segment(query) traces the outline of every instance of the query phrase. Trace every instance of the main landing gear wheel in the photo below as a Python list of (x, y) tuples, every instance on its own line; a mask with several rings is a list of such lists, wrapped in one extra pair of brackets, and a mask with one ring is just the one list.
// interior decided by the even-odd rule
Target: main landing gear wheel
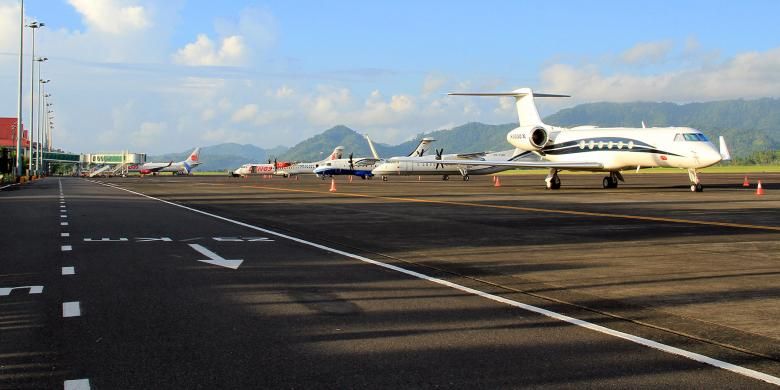
[(560, 178), (556, 175), (547, 183), (547, 189), (553, 190), (557, 190), (561, 188), (561, 182)]
[(700, 184), (691, 184), (691, 191), (694, 192), (703, 192), (703, 188), (702, 184), (698, 183)]
[(388, 177), (386, 176), (382, 176), (382, 181), (388, 181)]
[(469, 181), (470, 179), (469, 175), (464, 175), (463, 177), (463, 181)]
[(449, 176), (447, 175), (443, 175), (442, 178), (442, 180), (446, 181), (449, 180)]
[(614, 177), (610, 176), (606, 176), (608, 177), (604, 177), (602, 184), (604, 189), (613, 188), (617, 188), (618, 186), (618, 179)]

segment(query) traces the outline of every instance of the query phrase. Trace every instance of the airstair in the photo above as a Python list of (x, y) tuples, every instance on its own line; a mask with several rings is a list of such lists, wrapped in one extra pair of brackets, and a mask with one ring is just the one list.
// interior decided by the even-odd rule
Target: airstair
[(98, 169), (91, 172), (89, 175), (90, 178), (94, 177), (106, 171), (113, 167), (110, 165), (104, 165)]

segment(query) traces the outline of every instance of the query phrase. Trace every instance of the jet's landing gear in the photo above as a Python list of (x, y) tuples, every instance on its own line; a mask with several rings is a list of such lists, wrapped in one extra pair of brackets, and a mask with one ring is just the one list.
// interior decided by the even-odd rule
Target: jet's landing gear
[(694, 169), (689, 169), (688, 171), (689, 175), (689, 178), (691, 182), (691, 187), (690, 187), (692, 192), (703, 192), (703, 187), (698, 176), (698, 172)]
[(545, 179), (546, 184), (546, 188), (550, 190), (555, 190), (560, 189), (561, 185), (561, 181), (559, 177), (558, 176), (558, 172), (560, 172), (556, 169), (551, 169), (550, 172)]
[(382, 181), (388, 181), (388, 177), (384, 175), (382, 177)]
[(625, 181), (620, 173), (621, 172), (610, 172), (610, 176), (604, 177), (603, 182), (603, 187), (604, 189), (613, 188), (617, 188), (618, 186), (618, 181)]
[(470, 179), (469, 175), (467, 174), (462, 176), (463, 181), (469, 181)]
[(446, 181), (449, 180), (449, 175), (442, 175), (442, 180)]
[(466, 168), (459, 168), (459, 171), (462, 176), (462, 180), (465, 181), (469, 181), (470, 178), (468, 172)]

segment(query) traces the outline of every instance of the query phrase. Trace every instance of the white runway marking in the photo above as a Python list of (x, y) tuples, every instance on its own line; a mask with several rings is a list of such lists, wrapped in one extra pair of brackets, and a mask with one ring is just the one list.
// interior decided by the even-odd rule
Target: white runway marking
[(61, 205), (60, 206), (61, 209), (63, 209), (67, 207), (63, 204)]
[(73, 266), (69, 266), (67, 267), (62, 267), (62, 275), (74, 275), (75, 273), (75, 269)]
[(72, 250), (72, 246), (70, 245), (62, 245), (61, 248), (62, 251), (70, 251)]
[(42, 294), (44, 286), (19, 286), (17, 287), (0, 287), (0, 296), (6, 296), (10, 295), (13, 290), (22, 289), (27, 289), (29, 294)]
[(64, 381), (64, 390), (90, 390), (90, 384), (88, 379), (78, 379), (76, 380), (68, 380)]
[(68, 222), (61, 222), (60, 225), (63, 226), (68, 226)]
[(424, 280), (525, 310), (604, 334), (612, 336), (641, 345), (682, 357), (776, 385), (780, 385), (780, 378), (730, 363), (630, 334), (618, 331), (535, 306), (530, 305), (485, 292), (389, 264), (291, 236), (186, 206), (113, 185), (91, 180), (91, 182), (124, 191), (207, 216), (285, 239), (381, 267)]
[(62, 306), (62, 312), (64, 318), (73, 317), (77, 317), (81, 315), (80, 306), (79, 301), (75, 301), (71, 302), (64, 302)]
[(67, 218), (67, 215), (60, 215), (61, 218)]
[(61, 237), (70, 237), (70, 233), (64, 232), (65, 233), (61, 233)]

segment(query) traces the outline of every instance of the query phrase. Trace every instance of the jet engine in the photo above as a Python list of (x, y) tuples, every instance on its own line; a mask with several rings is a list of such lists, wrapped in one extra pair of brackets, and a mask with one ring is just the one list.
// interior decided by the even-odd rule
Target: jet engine
[(523, 150), (530, 151), (539, 151), (548, 143), (548, 132), (543, 126), (527, 126), (525, 127), (518, 127), (514, 129), (507, 134), (507, 141), (514, 146)]

